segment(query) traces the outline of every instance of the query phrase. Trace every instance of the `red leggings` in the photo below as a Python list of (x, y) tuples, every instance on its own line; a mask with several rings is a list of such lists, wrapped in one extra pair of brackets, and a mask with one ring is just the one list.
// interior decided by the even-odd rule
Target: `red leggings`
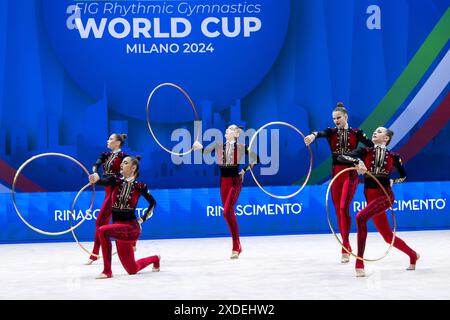
[(227, 223), (232, 237), (233, 245), (232, 250), (241, 252), (241, 247), (240, 243), (238, 226), (236, 218), (234, 211), (234, 206), (235, 206), (242, 188), (242, 181), (240, 176), (236, 176), (232, 177), (220, 177), (220, 191), (224, 210), (223, 213), (225, 219)]
[[(111, 194), (112, 190), (111, 186), (105, 186), (105, 196), (104, 201), (97, 217), (96, 222), (94, 241), (94, 246), (92, 252), (94, 255), (90, 256), (90, 259), (95, 261), (99, 258), (96, 255), (99, 255), (100, 245), (100, 240), (98, 231), (101, 226), (108, 225), (111, 219)], [(132, 247), (136, 247), (136, 242), (134, 242)]]
[(105, 197), (101, 208), (98, 214), (96, 221), (94, 241), (94, 246), (92, 252), (94, 255), (90, 255), (90, 259), (94, 261), (98, 259), (95, 255), (99, 254), (100, 247), (99, 228), (104, 225), (108, 225), (111, 219), (111, 201), (110, 201), (112, 189), (111, 186), (105, 186)]
[[(385, 210), (390, 207), (391, 203), (384, 193), (381, 189), (365, 189), (364, 192), (368, 205), (357, 214), (356, 218), (358, 233), (358, 256), (363, 258), (367, 236), (367, 222), (371, 217), (375, 225), (385, 241), (390, 244), (392, 242), (393, 234)], [(416, 258), (416, 254), (403, 240), (396, 236), (394, 241), (393, 246), (406, 254), (410, 257), (410, 263), (415, 265)], [(364, 268), (364, 261), (357, 259), (356, 262), (356, 268)], [(392, 203), (394, 200), (394, 196), (390, 188), (387, 190), (390, 195)]]
[[(351, 248), (349, 240), (349, 236), (351, 225), (350, 208), (350, 204), (355, 194), (358, 182), (358, 176), (356, 171), (349, 171), (340, 175), (333, 184), (331, 190), (332, 198), (338, 220), (338, 224), (344, 246), (351, 252)], [(348, 166), (338, 165), (333, 165), (332, 172), (333, 177), (337, 175), (341, 171), (349, 167)], [(346, 253), (346, 252), (342, 247), (342, 253)]]
[(141, 232), (141, 228), (136, 220), (133, 221), (119, 222), (107, 225), (101, 226), (98, 231), (101, 245), (104, 265), (103, 273), (109, 277), (112, 277), (111, 263), (112, 249), (111, 238), (116, 239), (117, 253), (119, 258), (126, 271), (130, 274), (134, 274), (153, 263), (155, 264), (154, 268), (159, 268), (159, 260), (156, 255), (144, 258), (137, 261), (135, 259), (133, 245), (139, 237)]

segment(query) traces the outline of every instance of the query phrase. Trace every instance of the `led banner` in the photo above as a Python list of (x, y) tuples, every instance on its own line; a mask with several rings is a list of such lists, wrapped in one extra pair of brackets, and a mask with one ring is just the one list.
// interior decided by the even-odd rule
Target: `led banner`
[[(256, 187), (247, 187), (243, 188), (235, 210), (242, 235), (258, 235), (324, 233), (330, 232), (325, 211), (325, 202), (326, 185), (322, 186), (307, 186), (298, 196), (285, 200), (280, 200), (269, 197)], [(141, 239), (229, 236), (228, 228), (223, 216), (219, 189), (214, 188), (206, 189), (150, 190), (158, 203), (152, 215), (143, 225)], [(104, 192), (97, 190), (95, 204), (92, 212), (87, 212), (91, 198), (91, 192), (86, 192), (81, 195), (72, 214), (70, 208), (76, 193), (71, 192), (59, 193), (25, 193), (17, 195), (17, 205), (24, 218), (38, 229), (55, 232), (70, 228), (71, 218), (75, 224), (85, 217), (85, 221), (74, 231), (81, 241), (92, 241), (94, 232), (95, 220), (103, 200)], [(398, 230), (446, 229), (450, 227), (450, 211), (448, 205), (450, 182), (431, 182), (427, 183), (406, 183), (394, 186), (395, 200), (393, 208), (396, 216)], [(0, 239), (1, 243), (16, 242), (72, 241), (72, 233), (53, 237), (42, 235), (33, 231), (22, 222), (14, 209), (10, 194), (0, 194)], [(351, 207), (351, 212), (353, 223), (351, 231), (355, 231), (354, 214), (366, 205), (361, 186), (360, 184)], [(295, 191), (295, 187), (268, 187), (268, 191), (279, 194), (287, 194)], [(146, 200), (140, 200), (136, 213), (140, 216), (146, 212)], [(337, 229), (332, 203), (330, 202), (332, 221)], [(369, 222), (369, 230), (374, 230), (373, 225)]]

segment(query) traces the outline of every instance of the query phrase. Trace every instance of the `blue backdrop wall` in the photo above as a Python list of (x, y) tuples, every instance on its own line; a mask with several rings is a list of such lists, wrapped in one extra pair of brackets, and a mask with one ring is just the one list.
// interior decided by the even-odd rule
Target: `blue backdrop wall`
[[(0, 241), (42, 240), (47, 239), (31, 232), (19, 220), (12, 207), (10, 191), (16, 170), (28, 157), (45, 152), (61, 152), (72, 156), (89, 168), (106, 148), (106, 140), (112, 132), (128, 133), (124, 151), (143, 156), (140, 179), (149, 185), (159, 203), (155, 216), (145, 229), (144, 237), (204, 236), (223, 233), (223, 220), (206, 214), (207, 206), (219, 205), (217, 166), (196, 161), (194, 153), (178, 160), (162, 150), (152, 138), (147, 127), (146, 110), (148, 95), (159, 83), (171, 82), (182, 86), (193, 99), (201, 121), (201, 141), (206, 147), (212, 138), (206, 133), (212, 128), (223, 131), (230, 122), (242, 125), (249, 133), (270, 121), (288, 121), (305, 133), (332, 125), (331, 112), (338, 101), (343, 101), (350, 113), (350, 126), (363, 128), (368, 134), (379, 125), (395, 128), (395, 140), (391, 147), (402, 155), (411, 184), (399, 187), (398, 199), (446, 199), (445, 186), (450, 177), (450, 170), (432, 164), (450, 162), (450, 99), (448, 94), (450, 74), (450, 12), (448, 0), (347, 0), (337, 1), (315, 0), (230, 0), (172, 1), (144, 0), (138, 1), (6, 0), (0, 2), (0, 194), (1, 220)], [(34, 161), (24, 171), (17, 189), (21, 207), (39, 224), (56, 229), (66, 222), (53, 221), (57, 210), (67, 209), (74, 194), (86, 182), (86, 175), (68, 160), (48, 158)], [(324, 184), (330, 177), (329, 148), (324, 140), (313, 144), (313, 172), (309, 187), (293, 200), (303, 202), (301, 213), (288, 215), (241, 215), (243, 233), (260, 234), (327, 231), (324, 216)], [(272, 126), (268, 135), (261, 135), (259, 142), (275, 134), (276, 141), (256, 174), (264, 185), (290, 190), (305, 176), (309, 164), (307, 150), (298, 135), (288, 128)], [(193, 136), (194, 113), (183, 95), (172, 88), (164, 88), (155, 95), (149, 114), (154, 129), (162, 143), (172, 149), (182, 141), (174, 132), (183, 128)], [(399, 225), (408, 228), (448, 227), (448, 208), (430, 214), (406, 211), (400, 214)], [(247, 176), (240, 200), (242, 206), (275, 203), (256, 188), (253, 180)], [(275, 174), (263, 176), (259, 171), (276, 161), (275, 154), (279, 159)], [(90, 225), (79, 228), (81, 239), (91, 234)], [(102, 196), (100, 192), (96, 198), (97, 207)], [(80, 209), (86, 205), (80, 198)], [(429, 189), (422, 186), (432, 181)]]

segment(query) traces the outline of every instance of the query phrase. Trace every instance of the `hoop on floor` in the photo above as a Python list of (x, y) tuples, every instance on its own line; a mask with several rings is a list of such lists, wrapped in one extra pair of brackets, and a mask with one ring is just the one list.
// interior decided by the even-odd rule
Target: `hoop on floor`
[[(262, 191), (272, 197), (279, 199), (287, 199), (292, 197), (296, 195), (301, 192), (306, 185), (310, 177), (312, 169), (313, 164), (312, 153), (310, 146), (308, 145), (310, 163), (309, 166), (308, 173), (304, 182), (299, 189), (295, 192), (291, 194), (283, 196), (277, 195), (270, 192), (265, 189), (259, 182), (254, 174), (254, 173), (250, 165), (250, 171), (253, 178), (255, 182)], [(303, 137), (304, 140), (305, 136), (297, 127), (289, 123), (278, 121), (273, 121), (275, 122), (270, 122), (264, 125), (258, 129), (252, 137), (250, 141), (248, 149), (251, 150), (252, 145), (257, 135), (265, 128), (271, 125), (283, 125), (293, 129)]]
[[(30, 228), (34, 231), (41, 234), (52, 236), (57, 236), (65, 234), (72, 231), (82, 224), (86, 218), (83, 214), (82, 220), (75, 225), (66, 230), (57, 232), (49, 232), (35, 227), (26, 220), (23, 216), (18, 208), (16, 201), (15, 194), (15, 187), (19, 176), (23, 169), (29, 164), (33, 161), (39, 158), (51, 156), (62, 157), (70, 160), (78, 165), (89, 175), (89, 171), (77, 160), (65, 154), (59, 153), (43, 153), (32, 157), (27, 160), (20, 166), (15, 175), (11, 189), (12, 195), (13, 204), (16, 212), (24, 223)], [(93, 184), (92, 186), (93, 190), (91, 202), (90, 206), (88, 210), (90, 212), (93, 208), (95, 196), (95, 188)], [(87, 185), (81, 190), (84, 190), (88, 185)]]
[[(75, 233), (74, 229), (71, 230), (74, 239), (80, 248), (90, 256), (94, 256), (95, 257), (98, 259), (102, 258), (102, 256), (91, 252), (84, 246), (81, 243), (78, 239)], [(83, 188), (79, 190), (72, 204), (71, 208), (71, 212), (73, 212), (74, 208), (79, 196), (85, 189), (91, 185), (89, 182), (88, 184), (83, 187)], [(70, 219), (70, 224), (72, 227), (72, 219)], [(117, 253), (116, 251), (111, 254), (113, 255)]]
[[(194, 123), (197, 122), (198, 124), (197, 133), (195, 141), (198, 141), (201, 129), (201, 125), (198, 121), (199, 119), (197, 111), (194, 104), (192, 100), (185, 90), (179, 86), (175, 84), (171, 83), (162, 83), (155, 87), (150, 94), (148, 98), (146, 110), (146, 115), (147, 125), (150, 132), (152, 136), (158, 145), (164, 150), (172, 155), (178, 156), (182, 156), (188, 154), (194, 150), (192, 146), (188, 151), (180, 153), (174, 152), (165, 147), (157, 138), (155, 134), (152, 129), (149, 116), (149, 112), (150, 108), (151, 100), (156, 91), (162, 87), (166, 86), (170, 86), (175, 88), (182, 92), (188, 100), (193, 110), (195, 115), (195, 119)], [(195, 133), (195, 127), (194, 130)]]
[(385, 194), (389, 201), (393, 219), (393, 237), (388, 249), (387, 250), (384, 255), (376, 259), (372, 259), (364, 258), (354, 254), (353, 252), (348, 250), (344, 245), (340, 238), (336, 233), (332, 225), (330, 218), (328, 202), (329, 198), (329, 195), (331, 187), (337, 178), (342, 174), (346, 172), (359, 169), (355, 167), (349, 167), (339, 172), (330, 182), (328, 186), (325, 200), (326, 202), (326, 211), (328, 223), (331, 230), (334, 236), (340, 245), (347, 253), (351, 255), (357, 259), (368, 262), (373, 262), (378, 261), (386, 257), (392, 248), (396, 237), (396, 223), (395, 214), (392, 208), (393, 204), (389, 195), (386, 190), (376, 177), (373, 174), (366, 170), (365, 173), (373, 179), (379, 185), (383, 192)]

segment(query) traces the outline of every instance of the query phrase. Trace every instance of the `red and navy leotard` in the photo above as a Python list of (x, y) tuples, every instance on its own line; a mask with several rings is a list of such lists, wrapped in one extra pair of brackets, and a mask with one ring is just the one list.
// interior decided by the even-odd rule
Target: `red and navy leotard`
[(357, 129), (349, 127), (345, 129), (335, 128), (328, 128), (322, 131), (312, 133), (317, 137), (315, 138), (320, 138), (325, 137), (329, 144), (330, 148), (332, 152), (332, 158), (333, 164), (347, 164), (338, 160), (338, 156), (352, 151), (357, 149), (359, 141), (368, 147), (373, 147), (374, 145), (372, 141), (366, 137), (365, 133), (361, 129)]
[(127, 221), (136, 220), (135, 211), (140, 196), (143, 196), (149, 204), (146, 215), (143, 218), (144, 222), (146, 220), (156, 205), (156, 201), (149, 192), (146, 184), (136, 181), (129, 181), (120, 175), (110, 175), (105, 177), (104, 177), (97, 182), (98, 185), (108, 185), (112, 186), (111, 202), (112, 208), (112, 214), (113, 222)]
[(249, 151), (246, 145), (235, 142), (233, 143), (227, 142), (225, 143), (216, 143), (206, 149), (202, 149), (202, 153), (216, 152), (217, 160), (220, 169), (220, 173), (222, 177), (234, 177), (239, 175), (240, 168), (239, 163), (241, 163), (242, 157), (246, 156), (249, 163), (244, 169), (246, 172), (251, 165), (260, 163), (260, 159), (258, 155), (254, 153)]
[(105, 152), (101, 153), (99, 157), (96, 161), (93, 167), (93, 172), (97, 174), (99, 166), (102, 166), (103, 172), (103, 176), (114, 175), (120, 173), (120, 167), (122, 160), (128, 156), (125, 152), (120, 151), (118, 152)]
[[(368, 171), (376, 177), (385, 188), (390, 188), (390, 177), (394, 168), (396, 168), (400, 176), (399, 178), (392, 180), (396, 183), (400, 183), (406, 180), (406, 173), (399, 154), (392, 152), (381, 146), (360, 148), (344, 155), (339, 156), (338, 160), (347, 164), (358, 163), (360, 158), (363, 161)], [(380, 188), (374, 179), (367, 175), (365, 177), (365, 188), (372, 189)]]

